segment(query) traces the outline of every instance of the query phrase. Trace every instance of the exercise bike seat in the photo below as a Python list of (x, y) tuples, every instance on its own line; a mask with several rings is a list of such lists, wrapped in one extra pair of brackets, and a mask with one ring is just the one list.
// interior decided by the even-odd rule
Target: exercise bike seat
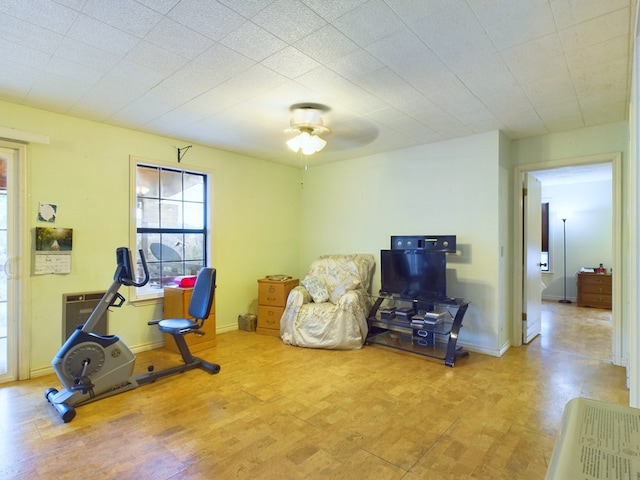
[(194, 319), (178, 318), (165, 319), (149, 322), (151, 324), (157, 324), (160, 331), (173, 335), (183, 335), (192, 332), (202, 335), (201, 328), (204, 322), (209, 316), (215, 292), (215, 286), (216, 272), (215, 268), (205, 267), (199, 271), (193, 290), (188, 310), (188, 315)]
[(197, 331), (200, 329), (200, 325), (193, 321), (186, 319), (166, 319), (158, 321), (158, 329), (164, 333), (171, 334), (185, 334), (193, 331)]

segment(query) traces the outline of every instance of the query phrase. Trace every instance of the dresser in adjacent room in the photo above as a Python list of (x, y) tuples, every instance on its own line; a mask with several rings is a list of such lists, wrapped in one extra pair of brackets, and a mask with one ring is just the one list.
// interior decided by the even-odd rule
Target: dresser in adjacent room
[(258, 301), (258, 312), (256, 333), (280, 337), (280, 319), (283, 314), (289, 292), (300, 283), (298, 279), (278, 280), (269, 280), (268, 278), (258, 279), (259, 288)]
[(612, 275), (607, 274), (585, 273), (577, 273), (577, 305), (580, 307), (590, 307), (608, 309), (612, 309)]
[[(194, 319), (188, 315), (189, 304), (192, 296), (193, 288), (183, 288), (175, 286), (164, 286), (164, 307), (163, 318), (183, 318)], [(211, 307), (209, 318), (205, 319), (202, 330), (206, 335), (200, 336), (193, 334), (187, 334), (184, 337), (191, 352), (193, 353), (216, 346), (215, 297)], [(172, 337), (168, 334), (164, 334), (164, 347), (178, 353), (180, 353)]]

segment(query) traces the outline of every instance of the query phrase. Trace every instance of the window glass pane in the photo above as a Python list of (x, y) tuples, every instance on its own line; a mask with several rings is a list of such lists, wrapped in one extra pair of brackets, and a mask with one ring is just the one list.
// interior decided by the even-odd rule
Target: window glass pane
[(163, 262), (162, 265), (161, 279), (161, 283), (164, 285), (171, 283), (175, 280), (176, 277), (183, 276), (185, 275), (182, 262)]
[(160, 182), (161, 198), (166, 199), (174, 199), (180, 201), (182, 200), (182, 172), (162, 169), (160, 176)]
[[(150, 279), (148, 284), (148, 288), (159, 288), (160, 284), (160, 267), (161, 269), (160, 259), (154, 255), (155, 248), (151, 247), (159, 244), (159, 234), (151, 234), (139, 233), (137, 236), (137, 241), (136, 250), (143, 250), (149, 271)], [(144, 275), (140, 264), (138, 265), (138, 270), (137, 275), (139, 279)]]
[(204, 195), (204, 179), (201, 175), (197, 175), (186, 173), (184, 175), (184, 200), (189, 201), (202, 202)]
[(156, 167), (138, 166), (137, 169), (137, 187), (136, 192), (138, 197), (143, 196), (143, 197), (158, 198), (159, 196), (159, 171)]
[(173, 262), (182, 260), (182, 256), (175, 246), (177, 242), (170, 237), (175, 237), (175, 235), (161, 234), (160, 237), (159, 242), (150, 247), (157, 252), (154, 255), (158, 257), (160, 261), (167, 262), (171, 261)]
[(541, 252), (541, 271), (546, 272), (550, 271), (549, 264), (549, 252), (543, 252), (545, 251)]
[(190, 229), (203, 229), (205, 224), (204, 213), (204, 205), (201, 203), (184, 203), (184, 227)]
[(137, 224), (138, 228), (158, 228), (160, 225), (160, 204), (158, 200), (143, 198), (138, 198), (138, 203), (136, 215), (137, 215)]
[(180, 202), (168, 200), (161, 200), (161, 227), (164, 229), (172, 228), (177, 229), (183, 229), (182, 214), (182, 203)]
[(145, 255), (147, 262), (152, 262), (161, 260), (155, 256), (152, 246), (159, 243), (159, 234), (155, 233), (139, 233), (137, 236), (137, 250), (142, 249)]
[(204, 267), (204, 251), (203, 236), (198, 234), (184, 234), (184, 257), (185, 261), (194, 263), (199, 262), (200, 267)]

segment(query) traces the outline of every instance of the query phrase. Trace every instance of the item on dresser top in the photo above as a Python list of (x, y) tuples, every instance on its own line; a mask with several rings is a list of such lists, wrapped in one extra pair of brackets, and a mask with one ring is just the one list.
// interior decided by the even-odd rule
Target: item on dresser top
[(197, 276), (195, 275), (191, 275), (193, 276), (180, 276), (175, 278), (173, 282), (173, 283), (182, 288), (189, 288), (194, 286)]
[(267, 280), (274, 281), (283, 281), (290, 280), (292, 277), (288, 275), (279, 274), (277, 275), (267, 275), (266, 278)]

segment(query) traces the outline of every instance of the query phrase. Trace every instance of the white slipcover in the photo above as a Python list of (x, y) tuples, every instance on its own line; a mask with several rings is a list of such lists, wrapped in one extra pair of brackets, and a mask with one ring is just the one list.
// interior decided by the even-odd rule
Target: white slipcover
[(284, 343), (302, 347), (336, 349), (358, 349), (362, 347), (368, 333), (367, 316), (371, 306), (371, 299), (369, 293), (375, 262), (373, 255), (369, 254), (323, 255), (312, 263), (304, 279), (316, 277), (325, 287), (329, 296), (329, 302), (314, 303), (307, 289), (301, 285), (296, 287), (290, 292), (281, 321), (281, 338)]

